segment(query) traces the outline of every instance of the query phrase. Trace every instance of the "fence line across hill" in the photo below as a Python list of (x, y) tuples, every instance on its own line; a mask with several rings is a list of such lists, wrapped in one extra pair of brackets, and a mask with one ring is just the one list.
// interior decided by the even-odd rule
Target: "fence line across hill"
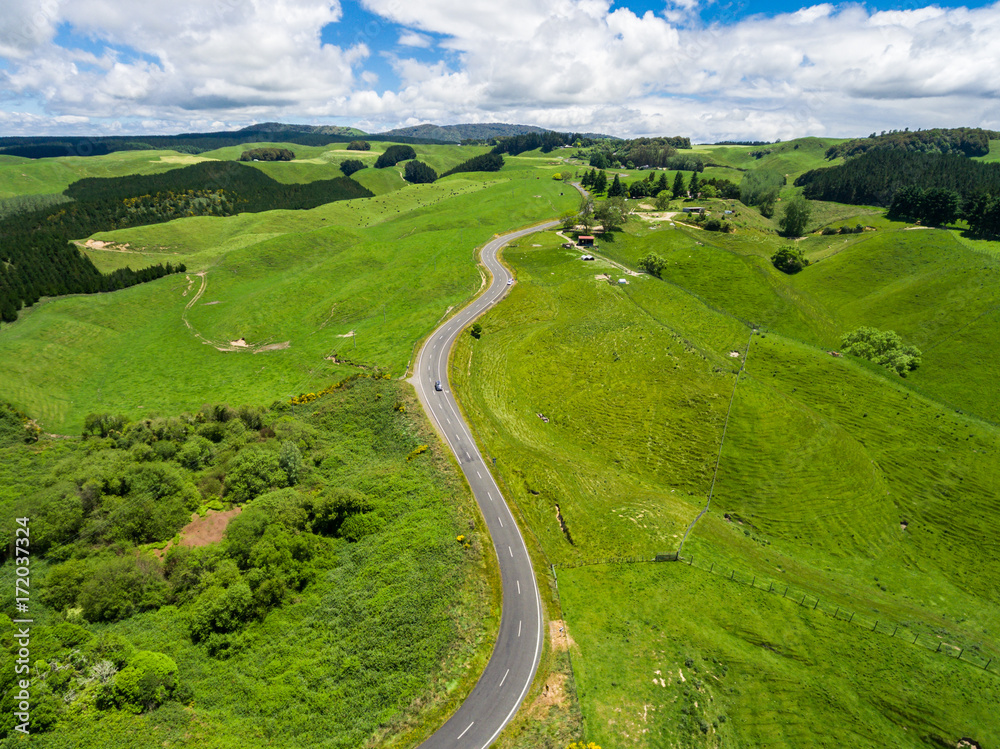
[(943, 630), (937, 635), (918, 631), (913, 627), (869, 614), (860, 614), (845, 607), (823, 599), (799, 587), (779, 582), (751, 572), (742, 571), (710, 561), (696, 560), (694, 556), (685, 557), (675, 552), (646, 556), (634, 556), (612, 557), (566, 564), (552, 565), (553, 573), (557, 567), (565, 569), (602, 565), (678, 562), (721, 577), (734, 583), (751, 587), (758, 591), (779, 596), (809, 610), (823, 613), (840, 621), (891, 637), (979, 668), (993, 675), (1000, 676), (1000, 661), (989, 654), (983, 654), (979, 645), (967, 646), (947, 641), (956, 638)]

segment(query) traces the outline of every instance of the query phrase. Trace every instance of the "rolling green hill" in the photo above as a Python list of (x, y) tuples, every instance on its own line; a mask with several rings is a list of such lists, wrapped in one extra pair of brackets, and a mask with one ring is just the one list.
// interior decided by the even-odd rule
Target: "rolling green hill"
[[(984, 708), (1000, 672), (983, 673), (982, 666), (1000, 654), (996, 483), (1000, 480), (1000, 434), (988, 355), (997, 345), (996, 257), (970, 248), (945, 231), (912, 231), (864, 216), (878, 231), (800, 241), (814, 263), (794, 277), (776, 272), (768, 258), (785, 240), (763, 234), (722, 235), (683, 228), (654, 230), (641, 223), (600, 242), (599, 253), (630, 268), (650, 250), (667, 260), (662, 279), (628, 275), (602, 261), (584, 262), (555, 235), (534, 235), (504, 253), (519, 279), (508, 301), (484, 317), (482, 339), (462, 338), (453, 360), (453, 381), (487, 454), (498, 456), (497, 469), (558, 578), (587, 739), (618, 746), (657, 746), (663, 734), (684, 745), (880, 745), (921, 746), (935, 736), (952, 743), (966, 735), (987, 743), (998, 738)], [(923, 365), (904, 380), (866, 362), (830, 355), (844, 333), (861, 324), (896, 330), (925, 351)], [(711, 492), (711, 509), (696, 523), (682, 553), (700, 569), (642, 564), (582, 565), (672, 553)], [(800, 607), (766, 593), (791, 585)], [(792, 703), (798, 718), (781, 718)], [(946, 658), (963, 652), (971, 663)], [(902, 628), (911, 640), (891, 637)]]

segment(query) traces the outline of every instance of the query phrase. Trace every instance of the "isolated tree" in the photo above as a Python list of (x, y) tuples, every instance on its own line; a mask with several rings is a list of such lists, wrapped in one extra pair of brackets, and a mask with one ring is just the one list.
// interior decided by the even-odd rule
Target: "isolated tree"
[(666, 172), (661, 172), (658, 179), (655, 190), (655, 195), (661, 192), (669, 189)]
[(605, 201), (598, 206), (595, 212), (595, 219), (603, 228), (604, 233), (619, 230), (626, 223), (628, 215), (627, 206), (623, 197), (614, 197)]
[(362, 140), (356, 140), (350, 142), (348, 146), (348, 150), (361, 151), (369, 151), (371, 148), (370, 144), (366, 141)]
[(482, 332), (482, 328), (481, 324), (477, 322), (470, 328), (470, 333), (473, 338), (480, 339)]
[(803, 252), (800, 248), (792, 246), (784, 246), (777, 251), (771, 258), (774, 267), (783, 272), (789, 274), (794, 274), (798, 272), (808, 265), (808, 261), (804, 256)]
[(589, 197), (582, 198), (580, 210), (578, 214), (578, 222), (582, 225), (584, 232), (589, 232), (593, 227), (595, 223), (595, 205), (593, 199)]
[(696, 171), (692, 173), (692, 174), (688, 189), (692, 197), (697, 197), (699, 185), (698, 175)]
[(811, 208), (807, 200), (800, 195), (795, 197), (785, 205), (783, 215), (779, 222), (779, 228), (782, 234), (795, 237), (803, 235), (811, 214)]
[(658, 211), (666, 211), (669, 207), (672, 195), (672, 193), (668, 190), (664, 189), (657, 193), (655, 200), (655, 206)]
[(893, 331), (884, 331), (871, 327), (862, 326), (845, 335), (841, 343), (843, 349), (849, 353), (890, 369), (905, 377), (907, 372), (916, 369), (921, 363), (921, 352), (914, 346), (904, 344), (899, 336)]
[(640, 268), (657, 277), (661, 277), (661, 274), (666, 265), (666, 261), (657, 254), (651, 252), (641, 259), (638, 264)]
[(679, 170), (675, 176), (672, 188), (672, 197), (676, 199), (682, 197), (685, 193), (686, 188), (685, 187), (683, 175)]
[(624, 196), (625, 192), (625, 187), (621, 184), (619, 175), (616, 173), (607, 194), (608, 198)]
[(561, 224), (561, 229), (565, 231), (570, 230), (577, 224), (578, 215), (577, 211), (567, 211), (561, 214), (560, 218)]

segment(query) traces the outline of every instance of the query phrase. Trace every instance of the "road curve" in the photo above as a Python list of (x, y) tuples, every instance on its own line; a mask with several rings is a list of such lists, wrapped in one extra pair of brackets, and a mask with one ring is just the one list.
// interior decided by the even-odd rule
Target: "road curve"
[[(455, 455), (471, 487), (491, 535), (499, 563), (503, 592), (502, 615), (498, 636), (491, 658), (475, 688), (452, 717), (421, 745), (420, 749), (483, 749), (491, 744), (514, 715), (531, 685), (540, 659), (543, 643), (543, 618), (541, 601), (527, 547), (515, 521), (488, 467), (492, 460), (484, 461), (461, 414), (449, 386), (447, 368), (451, 348), (462, 330), (507, 295), (511, 273), (497, 260), (498, 251), (511, 240), (557, 226), (559, 222), (552, 221), (499, 236), (487, 244), (480, 257), (494, 278), (486, 291), (432, 333), (417, 356), (413, 375), (410, 379), (426, 412)], [(435, 391), (435, 381), (441, 381), (442, 391)]]

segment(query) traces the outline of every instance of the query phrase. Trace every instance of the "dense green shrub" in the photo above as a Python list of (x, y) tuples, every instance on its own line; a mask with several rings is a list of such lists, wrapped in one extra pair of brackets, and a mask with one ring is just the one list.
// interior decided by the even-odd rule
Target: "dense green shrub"
[(363, 140), (353, 140), (348, 145), (348, 150), (359, 151), (368, 151), (371, 149), (371, 145), (367, 141)]
[(88, 621), (95, 622), (115, 621), (126, 618), (139, 611), (157, 608), (165, 602), (167, 590), (165, 582), (157, 565), (147, 558), (122, 557), (104, 561), (89, 571), (77, 597), (77, 603), (83, 610), (83, 615)]
[(149, 651), (139, 651), (132, 657), (127, 666), (114, 677), (112, 691), (120, 707), (136, 712), (148, 711), (165, 702), (172, 696), (178, 685), (178, 666), (169, 656), (162, 653)]
[(803, 252), (800, 248), (786, 245), (780, 248), (771, 258), (772, 263), (774, 267), (783, 272), (789, 274), (793, 274), (797, 273), (807, 266), (809, 261), (804, 256)]
[(257, 447), (252, 447), (243, 450), (230, 462), (225, 484), (231, 499), (237, 502), (245, 502), (253, 499), (269, 489), (283, 487), (287, 482), (287, 475), (280, 465), (278, 456), (273, 452)]
[(908, 371), (916, 369), (921, 363), (921, 352), (914, 346), (904, 344), (899, 336), (893, 331), (883, 331), (873, 327), (862, 326), (845, 335), (841, 343), (843, 350), (894, 371), (901, 376), (905, 377)]

